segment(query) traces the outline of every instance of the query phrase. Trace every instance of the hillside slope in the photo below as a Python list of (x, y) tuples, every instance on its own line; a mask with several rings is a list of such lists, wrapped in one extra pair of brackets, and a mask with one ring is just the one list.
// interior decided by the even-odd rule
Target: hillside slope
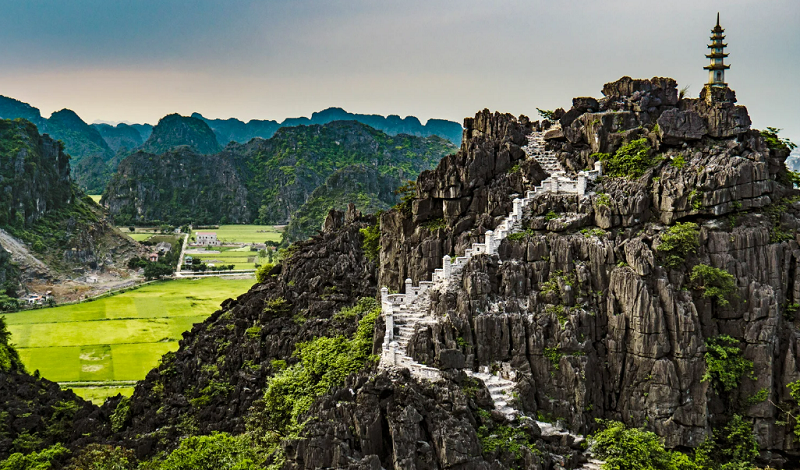
[(113, 228), (105, 218), (101, 209), (76, 187), (71, 177), (69, 157), (64, 153), (62, 144), (45, 135), (40, 135), (33, 123), (22, 120), (0, 120), (0, 173), (4, 189), (0, 198), (0, 228), (23, 242), (51, 270), (43, 272), (38, 265), (26, 266), (25, 276), (50, 277), (75, 270), (98, 269), (115, 265), (137, 250), (136, 244)]

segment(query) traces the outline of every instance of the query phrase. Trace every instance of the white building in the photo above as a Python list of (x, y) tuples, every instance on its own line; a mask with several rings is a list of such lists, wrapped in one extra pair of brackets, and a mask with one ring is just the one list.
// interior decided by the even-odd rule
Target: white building
[(217, 238), (216, 232), (196, 232), (196, 244), (200, 245), (209, 246), (217, 246), (221, 244)]

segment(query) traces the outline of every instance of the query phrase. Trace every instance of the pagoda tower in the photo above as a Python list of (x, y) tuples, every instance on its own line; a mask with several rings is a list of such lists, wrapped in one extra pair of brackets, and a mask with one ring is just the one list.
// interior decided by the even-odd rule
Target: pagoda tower
[(710, 38), (712, 43), (707, 46), (710, 50), (710, 54), (706, 54), (706, 57), (710, 59), (710, 64), (704, 67), (709, 73), (709, 80), (706, 86), (719, 87), (727, 87), (724, 76), (726, 71), (731, 66), (724, 64), (724, 59), (730, 54), (724, 53), (724, 48), (728, 46), (723, 41), (725, 37), (724, 30), (720, 25), (718, 12), (716, 26), (711, 30), (712, 34)]

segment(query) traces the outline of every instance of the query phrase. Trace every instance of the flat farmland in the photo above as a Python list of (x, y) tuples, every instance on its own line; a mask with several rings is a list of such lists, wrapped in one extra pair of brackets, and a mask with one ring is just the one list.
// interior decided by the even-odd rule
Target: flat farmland
[[(259, 257), (258, 252), (247, 250), (234, 250), (222, 251), (218, 253), (212, 253), (190, 251), (186, 254), (195, 258), (199, 258), (204, 262), (213, 264), (218, 267), (222, 265), (228, 265), (233, 264), (235, 269), (255, 269), (255, 262), (259, 262)], [(266, 263), (266, 259), (262, 259), (260, 264)]]
[[(128, 393), (132, 390), (129, 383), (124, 388), (120, 382), (140, 380), (156, 365), (163, 354), (176, 350), (182, 333), (214, 312), (223, 300), (240, 295), (251, 287), (253, 280), (210, 277), (193, 280), (173, 280), (152, 284), (117, 295), (79, 304), (7, 314), (6, 319), (15, 344), (28, 371), (39, 370), (43, 377), (58, 382), (70, 382), (78, 395), (100, 401), (105, 396), (116, 395), (115, 390)], [(99, 381), (107, 386), (96, 386)]]
[(201, 229), (192, 231), (192, 237), (196, 237), (196, 232), (215, 232), (219, 241), (233, 243), (264, 243), (268, 241), (279, 242), (281, 238), (282, 227), (267, 225), (222, 225), (218, 228), (214, 229)]

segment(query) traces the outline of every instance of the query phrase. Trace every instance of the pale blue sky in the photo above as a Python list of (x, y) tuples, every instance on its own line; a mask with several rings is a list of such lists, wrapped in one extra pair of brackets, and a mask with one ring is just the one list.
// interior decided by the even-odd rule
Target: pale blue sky
[(800, 0), (688, 0), (658, 1), (626, 0), (472, 1), (384, 1), (366, 0), (216, 1), (0, 0), (0, 93), (37, 105), (46, 114), (68, 106), (87, 120), (154, 122), (164, 114), (200, 112), (209, 117), (277, 119), (303, 115), (334, 105), (353, 112), (437, 117), (459, 121), (483, 108), (533, 116), (536, 108), (568, 107), (573, 96), (599, 96), (602, 84), (628, 74), (635, 77), (672, 76), (696, 96), (706, 79), (706, 43), (718, 9), (728, 36), (731, 68), (726, 79), (749, 110), (756, 127), (784, 127), (783, 134), (800, 143), (800, 92), (796, 89), (800, 70)]

